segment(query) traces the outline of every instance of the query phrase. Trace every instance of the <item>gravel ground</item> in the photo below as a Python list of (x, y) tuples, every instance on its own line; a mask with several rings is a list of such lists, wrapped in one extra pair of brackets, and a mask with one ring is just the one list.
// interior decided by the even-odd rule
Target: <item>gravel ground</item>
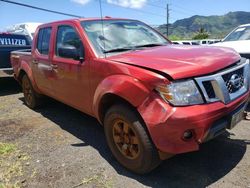
[(17, 83), (11, 78), (0, 78), (0, 143), (15, 144), (15, 149), (8, 154), (0, 155), (0, 187), (10, 186), (23, 187), (63, 187), (67, 188), (80, 187), (221, 187), (237, 187), (250, 188), (250, 121), (243, 121), (231, 131), (226, 133), (218, 138), (200, 146), (200, 151), (179, 155), (163, 162), (161, 166), (148, 175), (142, 176), (136, 175), (127, 171), (118, 164), (111, 154), (106, 144), (102, 128), (96, 120), (61, 103), (49, 99), (43, 107), (36, 111), (28, 109), (23, 103), (23, 96)]

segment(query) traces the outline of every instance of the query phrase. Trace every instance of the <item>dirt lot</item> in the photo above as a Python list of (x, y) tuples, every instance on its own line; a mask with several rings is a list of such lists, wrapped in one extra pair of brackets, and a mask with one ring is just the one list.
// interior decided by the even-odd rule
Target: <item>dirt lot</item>
[(200, 151), (181, 155), (175, 157), (162, 163), (162, 165), (150, 174), (143, 176), (139, 176), (129, 172), (124, 169), (115, 161), (106, 145), (103, 130), (96, 120), (56, 101), (50, 100), (41, 109), (34, 111), (27, 108), (23, 103), (23, 96), (20, 92), (20, 88), (12, 78), (0, 78), (0, 188), (5, 187), (63, 187), (67, 188), (80, 187), (208, 187), (237, 187), (250, 188), (250, 122), (244, 121), (239, 124), (233, 131), (228, 132), (220, 137), (201, 146)]

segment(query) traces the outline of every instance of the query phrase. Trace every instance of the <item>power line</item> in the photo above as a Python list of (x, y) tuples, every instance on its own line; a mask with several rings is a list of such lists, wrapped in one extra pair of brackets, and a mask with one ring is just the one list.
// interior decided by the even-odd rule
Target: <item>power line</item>
[(7, 0), (0, 0), (1, 1), (7, 3), (13, 4), (25, 7), (39, 10), (48, 12), (62, 15), (73, 17), (82, 18), (82, 16), (75, 15), (61, 12), (56, 11), (47, 9), (34, 6), (26, 4), (15, 2)]
[(165, 9), (167, 8), (157, 5), (156, 5), (152, 3), (146, 3), (146, 5), (158, 8), (166, 10)]
[(173, 12), (175, 12), (183, 15), (190, 16), (194, 15), (195, 14), (185, 12), (183, 11), (178, 10), (174, 9), (173, 8)]
[[(20, 6), (27, 7), (25, 8), (30, 8), (34, 9), (48, 12), (58, 14), (72, 17), (83, 18), (83, 16), (82, 16), (71, 14), (66, 13), (52, 10), (47, 9), (34, 6), (17, 2), (12, 1), (8, 0), (0, 0), (0, 1), (5, 3), (14, 4)], [(106, 1), (101, 0), (101, 2), (105, 4), (110, 5), (116, 6), (122, 8), (129, 9), (136, 12), (140, 12), (144, 14), (147, 14), (160, 17), (165, 18), (166, 16), (159, 14), (154, 13), (152, 12), (140, 10), (137, 10), (132, 8), (126, 7), (122, 7), (118, 5), (114, 4), (107, 3)], [(147, 2), (147, 5), (157, 7), (163, 9), (167, 10), (166, 9), (166, 8), (150, 3), (148, 4)]]
[(140, 12), (146, 14), (148, 14), (156, 16), (165, 18), (166, 16), (159, 14), (158, 14), (151, 12), (141, 10), (137, 10), (129, 7), (125, 7), (114, 4), (108, 3), (106, 1), (102, 1), (102, 3), (109, 5), (118, 7), (131, 10), (136, 12)]
[(188, 9), (183, 7), (179, 5), (172, 5), (175, 7), (180, 10), (182, 10), (182, 12), (185, 12), (190, 14), (191, 11), (193, 14), (199, 14), (194, 10)]

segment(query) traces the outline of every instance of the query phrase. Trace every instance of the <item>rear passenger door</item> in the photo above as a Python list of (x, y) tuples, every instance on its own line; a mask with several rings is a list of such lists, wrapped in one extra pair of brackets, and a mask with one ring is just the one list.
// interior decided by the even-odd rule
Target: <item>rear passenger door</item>
[(45, 94), (50, 96), (53, 94), (51, 86), (52, 71), (51, 67), (51, 63), (50, 51), (51, 37), (52, 27), (44, 27), (46, 28), (41, 28), (38, 33), (38, 37), (36, 39), (36, 44), (35, 49), (33, 53), (32, 68), (33, 76), (35, 80), (37, 87)]

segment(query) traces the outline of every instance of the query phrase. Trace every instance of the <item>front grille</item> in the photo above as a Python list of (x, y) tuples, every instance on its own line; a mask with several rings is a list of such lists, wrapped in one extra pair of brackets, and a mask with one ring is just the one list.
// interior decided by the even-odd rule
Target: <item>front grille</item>
[(218, 73), (211, 75), (195, 78), (195, 79), (201, 90), (205, 98), (208, 103), (219, 101), (223, 102), (223, 103), (227, 104), (239, 97), (245, 93), (249, 90), (249, 83), (248, 79), (250, 70), (249, 69), (249, 60), (243, 59), (237, 65), (224, 70)]
[[(226, 85), (227, 89), (230, 94), (233, 93), (234, 93), (241, 89), (244, 85), (244, 69), (242, 68), (237, 70), (236, 70), (226, 74), (222, 76), (223, 79)], [(239, 81), (235, 82), (232, 80), (234, 80), (236, 79)]]
[(216, 96), (212, 85), (210, 81), (205, 81), (204, 80), (203, 85), (206, 91), (209, 98), (215, 98)]
[(250, 59), (250, 53), (246, 54), (241, 54), (240, 53), (241, 57), (245, 58)]

